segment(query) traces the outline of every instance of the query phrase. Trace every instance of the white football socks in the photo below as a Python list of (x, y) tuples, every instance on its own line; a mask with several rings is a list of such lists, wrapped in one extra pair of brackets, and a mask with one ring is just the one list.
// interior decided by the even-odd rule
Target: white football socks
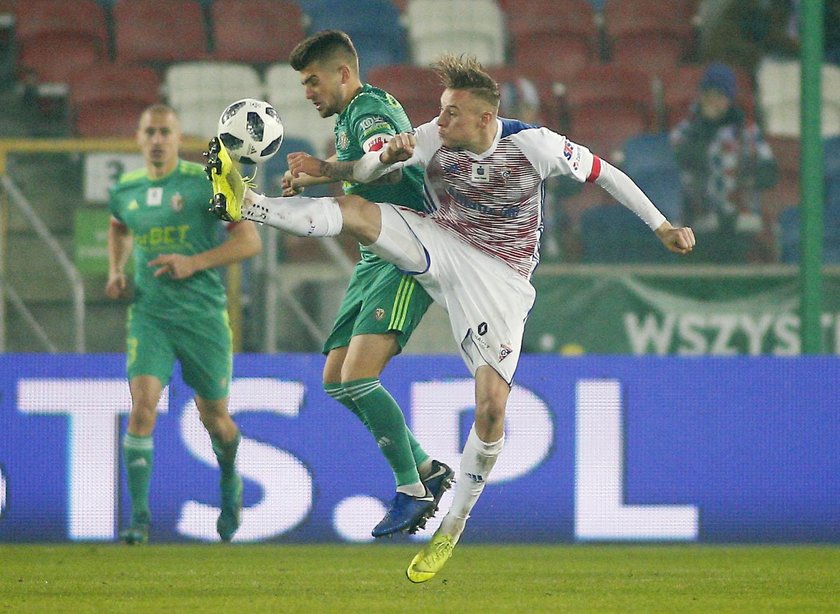
[(483, 491), (490, 473), (504, 445), (504, 434), (498, 441), (489, 443), (484, 442), (478, 437), (473, 424), (463, 451), (457, 480), (455, 485), (453, 501), (449, 511), (441, 523), (439, 530), (453, 537), (455, 544), (459, 540), (471, 511)]
[(272, 226), (294, 235), (304, 237), (326, 237), (339, 235), (343, 226), (343, 219), (341, 210), (336, 199), (329, 197), (316, 198), (295, 196), (289, 197), (267, 197), (249, 190), (243, 203), (242, 218)]

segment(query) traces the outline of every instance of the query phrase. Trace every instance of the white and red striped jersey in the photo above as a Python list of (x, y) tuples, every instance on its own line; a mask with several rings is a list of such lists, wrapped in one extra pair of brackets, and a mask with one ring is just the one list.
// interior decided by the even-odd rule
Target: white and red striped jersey
[(581, 182), (596, 180), (600, 169), (600, 160), (587, 149), (548, 129), (535, 127), (519, 121), (499, 118), (495, 140), (487, 151), (477, 154), (461, 149), (451, 149), (443, 145), (434, 121), (416, 128), (416, 145), (413, 157), (404, 165), (420, 164), (425, 167), (425, 185), (427, 212), (439, 225), (457, 234), (462, 240), (503, 261), (526, 278), (530, 278), (539, 261), (539, 244), (543, 226), (544, 180), (550, 176), (569, 175)]

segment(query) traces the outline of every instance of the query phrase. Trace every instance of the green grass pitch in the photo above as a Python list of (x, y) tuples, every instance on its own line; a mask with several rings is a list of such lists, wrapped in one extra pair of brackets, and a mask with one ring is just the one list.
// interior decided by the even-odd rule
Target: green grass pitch
[(837, 612), (840, 608), (840, 546), (570, 545), (477, 545), (461, 544), (444, 570), (430, 582), (413, 586), (403, 573), (418, 546), (401, 544), (343, 545), (155, 545), (131, 547), (119, 545), (0, 545), (0, 612), (186, 612), (244, 614), (254, 612), (339, 612), (346, 614), (357, 612), (529, 612)]

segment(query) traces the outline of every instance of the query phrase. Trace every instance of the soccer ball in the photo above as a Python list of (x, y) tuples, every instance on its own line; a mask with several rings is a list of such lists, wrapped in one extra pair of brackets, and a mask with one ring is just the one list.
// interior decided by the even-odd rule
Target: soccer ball
[(282, 142), (285, 130), (278, 113), (268, 102), (247, 98), (233, 103), (224, 110), (219, 120), (217, 133), (219, 138), (232, 157), (242, 163), (253, 164), (264, 162), (278, 152)]

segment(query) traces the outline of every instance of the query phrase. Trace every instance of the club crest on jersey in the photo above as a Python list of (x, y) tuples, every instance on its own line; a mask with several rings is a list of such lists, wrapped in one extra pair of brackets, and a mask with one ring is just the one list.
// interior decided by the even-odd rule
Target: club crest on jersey
[(341, 150), (346, 149), (349, 145), (349, 138), (346, 132), (342, 130), (338, 133), (337, 138), (337, 147)]
[(378, 321), (380, 321), (384, 318), (385, 314), (385, 310), (382, 308), (376, 308), (374, 312), (374, 318)]
[(501, 347), (499, 355), (499, 360), (500, 362), (504, 360), (505, 358), (511, 354), (513, 350), (509, 346), (502, 344)]
[(184, 197), (179, 193), (177, 193), (171, 197), (170, 201), (170, 205), (172, 210), (177, 213), (182, 211), (184, 206)]
[(473, 162), (471, 169), (471, 181), (478, 183), (489, 183), (490, 177), (491, 165), (487, 164), (482, 164)]

